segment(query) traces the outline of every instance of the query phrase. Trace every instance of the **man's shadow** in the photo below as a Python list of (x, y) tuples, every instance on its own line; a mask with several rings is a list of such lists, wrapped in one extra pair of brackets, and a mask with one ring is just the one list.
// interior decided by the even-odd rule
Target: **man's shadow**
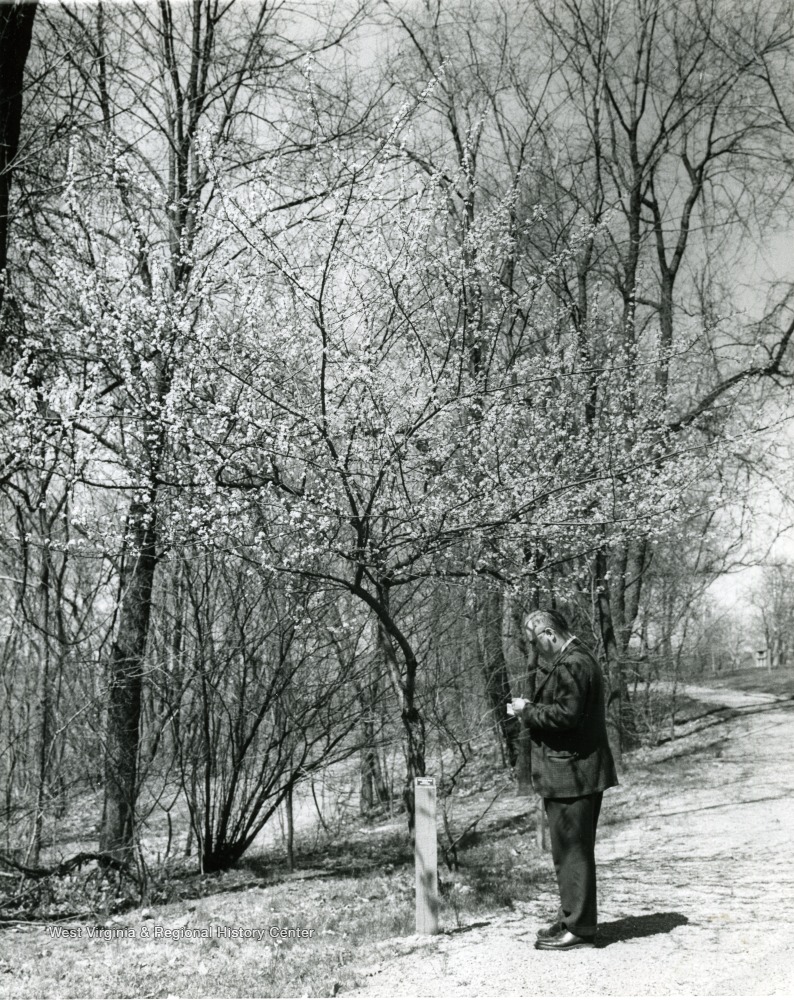
[(596, 942), (597, 947), (607, 947), (618, 942), (639, 938), (668, 933), (677, 927), (688, 924), (690, 920), (685, 916), (676, 912), (668, 912), (626, 917), (613, 921), (599, 924)]

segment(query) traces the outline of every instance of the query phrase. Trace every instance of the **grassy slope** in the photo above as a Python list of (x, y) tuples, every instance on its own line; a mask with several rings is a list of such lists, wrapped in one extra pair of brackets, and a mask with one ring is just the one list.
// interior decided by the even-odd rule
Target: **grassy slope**
[[(410, 945), (414, 927), (414, 878), (412, 856), (402, 823), (389, 823), (378, 829), (352, 833), (349, 841), (318, 854), (300, 856), (301, 870), (291, 875), (259, 857), (223, 876), (181, 878), (172, 888), (173, 902), (130, 911), (102, 922), (103, 929), (133, 930), (134, 938), (90, 938), (87, 924), (63, 923), (55, 926), (74, 928), (81, 936), (73, 938), (54, 937), (46, 925), (16, 925), (0, 930), (0, 997), (236, 997), (331, 996), (354, 985), (359, 970)], [(527, 813), (528, 801), (506, 794), (489, 814), (486, 835), (470, 837), (461, 872), (442, 872), (441, 926), (449, 930), (481, 914), (511, 907), (514, 900), (531, 897), (534, 872), (545, 861), (530, 845), (533, 820)], [(218, 936), (203, 938), (170, 936), (217, 928), (264, 929), (264, 941)], [(269, 927), (306, 928), (312, 937), (295, 940), (269, 937)], [(478, 794), (466, 801), (466, 815), (482, 806)]]
[(782, 696), (790, 695), (794, 696), (794, 666), (769, 671), (755, 668), (748, 669), (734, 673), (721, 675), (716, 678), (704, 679), (703, 683), (716, 688), (729, 688), (746, 691), (756, 691), (765, 692)]

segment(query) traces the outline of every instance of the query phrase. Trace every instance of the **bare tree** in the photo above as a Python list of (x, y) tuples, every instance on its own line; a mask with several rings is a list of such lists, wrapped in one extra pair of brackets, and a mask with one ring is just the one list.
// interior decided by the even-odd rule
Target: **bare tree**
[(762, 580), (753, 595), (754, 618), (756, 618), (757, 650), (763, 650), (767, 669), (772, 670), (789, 666), (794, 655), (794, 599), (791, 594), (794, 581), (794, 568), (790, 562), (780, 561), (765, 567)]
[(291, 177), (281, 153), (301, 151), (300, 136), (285, 138), (277, 119), (288, 112), (292, 69), (307, 51), (328, 49), (346, 36), (357, 16), (296, 40), (282, 7), (213, 2), (178, 5), (166, 1), (139, 7), (63, 5), (46, 10), (38, 59), (54, 68), (36, 94), (59, 142), (42, 152), (41, 164), (30, 163), (26, 185), (47, 177), (46, 194), (28, 216), (32, 247), (26, 281), (40, 332), (60, 322), (70, 336), (48, 346), (40, 378), (54, 386), (63, 377), (80, 386), (70, 401), (80, 413), (70, 412), (56, 392), (48, 398), (50, 427), (93, 456), (86, 486), (93, 490), (109, 466), (123, 471), (102, 481), (123, 524), (116, 551), (107, 551), (118, 573), (114, 636), (107, 660), (106, 774), (101, 846), (108, 855), (127, 856), (133, 848), (142, 698), (153, 589), (160, 556), (171, 419), (167, 410), (180, 360), (208, 292), (206, 267), (213, 254), (212, 238), (203, 237), (212, 209), (215, 180), (208, 167), (213, 149), (226, 172), (240, 180), (264, 164), (277, 162), (285, 168), (284, 187), (294, 194), (302, 185), (299, 169)]

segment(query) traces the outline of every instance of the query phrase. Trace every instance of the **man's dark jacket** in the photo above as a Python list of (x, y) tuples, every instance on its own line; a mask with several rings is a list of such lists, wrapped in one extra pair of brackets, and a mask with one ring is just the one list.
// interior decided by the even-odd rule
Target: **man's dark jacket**
[(531, 743), (531, 770), (533, 787), (543, 798), (569, 798), (587, 795), (612, 787), (618, 783), (614, 762), (607, 738), (605, 707), (605, 685), (600, 667), (584, 645), (574, 638), (564, 650), (558, 654), (548, 671), (538, 670), (535, 692), (530, 703), (521, 712), (529, 724)]

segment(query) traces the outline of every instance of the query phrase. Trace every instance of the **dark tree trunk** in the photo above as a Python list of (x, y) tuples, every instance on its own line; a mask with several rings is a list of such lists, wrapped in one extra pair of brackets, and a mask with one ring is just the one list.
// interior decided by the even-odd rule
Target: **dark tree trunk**
[[(378, 728), (377, 721), (381, 712), (381, 673), (373, 662), (369, 680), (361, 685), (356, 682), (357, 697), (363, 714), (360, 786), (360, 811), (364, 816), (391, 801), (390, 789), (384, 777), (384, 770), (379, 749)], [(354, 649), (347, 657), (352, 666), (355, 656)]]
[[(391, 800), (390, 790), (384, 778), (383, 767), (379, 751), (376, 720), (380, 712), (381, 690), (381, 675), (375, 664), (371, 665), (370, 679), (362, 683), (357, 680), (354, 668), (356, 657), (356, 644), (342, 641), (334, 637), (334, 643), (340, 665), (352, 678), (362, 715), (362, 746), (360, 760), (360, 813), (365, 816)], [(338, 607), (335, 603), (332, 609), (341, 634), (342, 621)]]
[[(424, 721), (415, 703), (417, 669), (418, 665), (414, 654), (404, 637), (392, 635), (381, 616), (378, 629), (379, 644), (383, 654), (384, 662), (400, 701), (400, 712), (405, 738), (406, 774), (403, 795), (403, 801), (408, 816), (409, 830), (413, 831), (415, 811), (414, 778), (426, 775), (425, 751), (427, 746)], [(401, 671), (394, 645), (395, 639), (400, 647), (405, 663), (405, 671)], [(388, 600), (385, 593), (381, 596), (381, 603), (389, 621)]]
[(530, 795), (533, 791), (531, 776), (531, 743), (529, 726), (525, 719), (521, 719), (517, 750), (516, 770), (517, 788), (518, 793), (522, 795)]
[[(363, 746), (361, 754), (360, 808), (362, 815), (367, 815), (386, 803), (390, 800), (389, 788), (384, 779), (382, 766), (376, 740), (375, 726), (372, 719), (366, 718), (363, 725)], [(376, 710), (373, 705), (371, 711)]]
[(33, 746), (32, 759), (35, 763), (35, 789), (33, 830), (26, 863), (34, 867), (39, 865), (42, 844), (51, 731), (51, 685), (52, 653), (50, 641), (50, 599), (51, 575), (50, 550), (47, 546), (42, 555), (42, 564), (35, 598), (34, 621), (39, 633), (40, 651), (38, 669), (37, 696), (35, 709), (36, 723), (32, 730)]
[(291, 784), (286, 797), (285, 807), (286, 821), (286, 842), (287, 864), (290, 871), (295, 870), (294, 835), (293, 787)]
[[(529, 608), (523, 608), (517, 603), (511, 607), (512, 633), (522, 667), (520, 671), (523, 683), (515, 694), (530, 701), (534, 694), (538, 658), (536, 648), (527, 644), (524, 626), (524, 610), (537, 609), (539, 602), (539, 595), (534, 592), (529, 603)], [(517, 756), (515, 764), (518, 794), (529, 795), (533, 793), (531, 778), (531, 746), (529, 726), (525, 719), (520, 719), (517, 745)]]
[(601, 547), (596, 556), (596, 599), (599, 629), (603, 646), (608, 681), (607, 726), (610, 745), (616, 761), (620, 762), (624, 748), (623, 729), (624, 710), (623, 703), (629, 699), (621, 668), (621, 658), (615, 633), (610, 597), (607, 551)]
[(122, 860), (130, 859), (134, 846), (134, 818), (137, 789), (137, 773), (143, 677), (143, 665), (150, 618), (152, 589), (156, 564), (156, 526), (154, 509), (148, 504), (133, 502), (128, 521), (129, 539), (125, 554), (120, 583), (121, 594), (118, 631), (110, 656), (104, 799), (100, 850)]
[[(37, 2), (0, 3), (0, 311), (3, 305), (5, 286), (5, 273), (8, 257), (9, 213), (10, 193), (15, 159), (18, 152), (21, 126), (24, 70), (31, 43), (33, 22), (37, 7)], [(0, 321), (0, 350), (4, 344), (3, 325)]]
[(520, 727), (518, 720), (506, 714), (507, 703), (512, 697), (510, 680), (503, 648), (502, 630), (504, 603), (501, 591), (485, 588), (478, 595), (476, 611), (477, 621), (477, 642), (487, 698), (494, 727), (499, 736), (503, 760), (512, 767), (517, 762)]
[(602, 588), (606, 596), (604, 612), (610, 616), (614, 646), (613, 658), (608, 660), (615, 698), (619, 703), (618, 715), (619, 719), (621, 749), (625, 750), (637, 745), (637, 729), (634, 708), (629, 691), (636, 674), (629, 652), (630, 641), (638, 614), (644, 573), (647, 567), (648, 540), (641, 537), (618, 545), (609, 555), (607, 562), (609, 566), (609, 583)]

